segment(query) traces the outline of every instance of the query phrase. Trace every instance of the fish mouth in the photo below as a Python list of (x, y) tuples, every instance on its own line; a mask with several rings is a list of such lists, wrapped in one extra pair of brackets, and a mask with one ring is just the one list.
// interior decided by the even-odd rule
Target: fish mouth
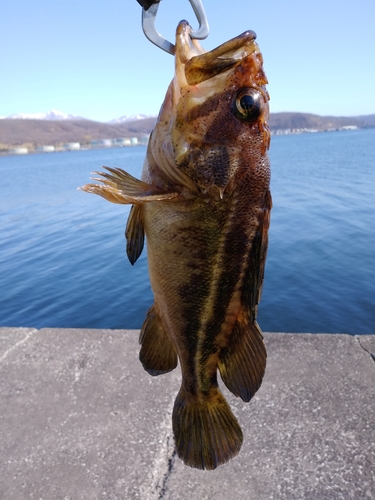
[(207, 52), (202, 48), (197, 40), (191, 38), (192, 27), (185, 21), (181, 21), (177, 27), (176, 38), (176, 68), (180, 78), (180, 84), (183, 76), (188, 85), (196, 85), (201, 83), (234, 68), (239, 65), (246, 57), (260, 51), (255, 41), (256, 37), (255, 32), (249, 30), (234, 38)]
[[(181, 166), (185, 162), (190, 163), (192, 156), (191, 151), (196, 151), (198, 156), (193, 163), (200, 161), (201, 166), (206, 162), (202, 158), (210, 155), (211, 150), (220, 151), (220, 143), (226, 135), (226, 127), (221, 125), (223, 120), (235, 116), (235, 120), (232, 124), (232, 130), (253, 136), (255, 143), (258, 136), (262, 137), (260, 154), (264, 154), (269, 145), (270, 133), (267, 125), (269, 96), (266, 89), (267, 79), (263, 69), (263, 57), (255, 40), (257, 35), (252, 31), (247, 31), (209, 51), (205, 51), (197, 40), (191, 38), (192, 29), (186, 21), (181, 21), (177, 28), (175, 50), (175, 74), (166, 94), (151, 141), (152, 159), (158, 165), (162, 165), (168, 176), (192, 192), (198, 191), (197, 181), (193, 181), (191, 172), (184, 171)], [(258, 98), (257, 108), (259, 112), (251, 122), (240, 113), (236, 114), (242, 98), (250, 95)], [(226, 186), (219, 184), (219, 193), (222, 198)], [(207, 187), (208, 183), (202, 176), (202, 193)], [(206, 151), (202, 156), (197, 153), (202, 150)], [(237, 139), (229, 134), (233, 141)], [(243, 147), (238, 145), (238, 151)]]

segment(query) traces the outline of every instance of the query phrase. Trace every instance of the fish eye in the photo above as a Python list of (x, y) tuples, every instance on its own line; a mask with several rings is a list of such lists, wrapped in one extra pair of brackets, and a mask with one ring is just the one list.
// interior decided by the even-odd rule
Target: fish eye
[(251, 88), (243, 89), (237, 93), (234, 103), (234, 113), (236, 117), (243, 121), (247, 122), (251, 122), (256, 120), (261, 115), (263, 104), (263, 98), (260, 92)]

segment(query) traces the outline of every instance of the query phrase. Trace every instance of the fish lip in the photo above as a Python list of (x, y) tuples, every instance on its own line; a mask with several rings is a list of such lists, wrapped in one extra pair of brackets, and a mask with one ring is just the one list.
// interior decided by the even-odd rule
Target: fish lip
[(203, 55), (210, 56), (210, 54), (215, 53), (217, 57), (225, 55), (227, 51), (232, 51), (246, 46), (255, 40), (257, 36), (255, 32), (251, 30), (248, 30), (237, 36), (221, 44), (209, 52), (202, 48), (198, 40), (191, 38), (192, 28), (186, 20), (179, 21), (176, 31), (176, 54), (178, 51), (178, 55), (181, 62), (185, 63), (195, 57)]
[(188, 61), (193, 57), (202, 54), (206, 52), (201, 46), (198, 40), (191, 38), (192, 28), (186, 20), (179, 21), (176, 31), (176, 50), (175, 54), (176, 58), (180, 63), (184, 64)]
[(230, 46), (243, 46), (255, 40), (257, 36), (254, 30), (247, 30), (235, 37), (230, 39), (208, 52), (201, 47), (199, 41), (195, 38), (191, 38), (191, 34), (193, 29), (187, 21), (183, 20), (178, 23), (176, 31), (176, 41), (179, 42), (180, 46), (188, 46), (191, 48), (197, 48), (201, 54), (219, 51), (224, 54), (227, 47)]
[(256, 36), (255, 31), (249, 30), (227, 41), (210, 51), (205, 51), (197, 40), (191, 38), (192, 29), (187, 21), (181, 21), (177, 27), (176, 36), (176, 69), (180, 68), (180, 77), (182, 68), (187, 85), (196, 85), (202, 82), (210, 79), (233, 68), (238, 65), (248, 56), (260, 50), (255, 42)]

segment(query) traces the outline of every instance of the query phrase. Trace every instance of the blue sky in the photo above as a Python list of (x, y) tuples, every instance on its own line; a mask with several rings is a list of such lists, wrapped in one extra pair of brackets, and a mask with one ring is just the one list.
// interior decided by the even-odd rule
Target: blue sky
[[(144, 36), (141, 27), (141, 8), (135, 0), (64, 0), (18, 0), (4, 2), (1, 9), (0, 26), (0, 117), (20, 112), (28, 113), (48, 111), (54, 109), (101, 121), (136, 113), (157, 114), (173, 72), (173, 57), (152, 45)], [(264, 65), (269, 82), (271, 112), (296, 111), (327, 115), (354, 115), (375, 113), (375, 0), (369, 0), (264, 0), (260, 2), (249, 0), (203, 0), (210, 26), (210, 36), (201, 43), (208, 50), (249, 29), (255, 30), (264, 59)], [(178, 21), (185, 18), (196, 28), (197, 24), (188, 0), (163, 0), (159, 9), (157, 27), (162, 34), (172, 41)]]

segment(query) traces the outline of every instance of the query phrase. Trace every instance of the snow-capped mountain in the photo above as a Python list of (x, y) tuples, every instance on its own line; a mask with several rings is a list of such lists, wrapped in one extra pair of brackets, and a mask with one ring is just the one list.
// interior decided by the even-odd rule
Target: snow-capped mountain
[(128, 116), (123, 116), (119, 118), (111, 120), (109, 123), (114, 124), (118, 123), (122, 123), (134, 121), (141, 120), (149, 118), (153, 118), (156, 116), (155, 115), (135, 114)]
[(12, 119), (26, 119), (49, 120), (78, 120), (85, 119), (77, 115), (68, 114), (57, 110), (51, 110), (47, 112), (33, 113), (19, 113), (13, 114), (5, 118)]
[[(16, 113), (9, 116), (0, 116), (0, 119), (25, 119), (44, 120), (48, 120), (52, 121), (57, 120), (86, 120), (86, 118), (77, 115), (69, 114), (56, 110), (51, 110), (47, 112), (33, 113)], [(149, 118), (156, 118), (156, 115), (136, 114), (128, 116), (122, 116), (118, 118), (112, 120), (107, 123), (112, 124), (119, 124), (128, 122), (132, 122)]]

